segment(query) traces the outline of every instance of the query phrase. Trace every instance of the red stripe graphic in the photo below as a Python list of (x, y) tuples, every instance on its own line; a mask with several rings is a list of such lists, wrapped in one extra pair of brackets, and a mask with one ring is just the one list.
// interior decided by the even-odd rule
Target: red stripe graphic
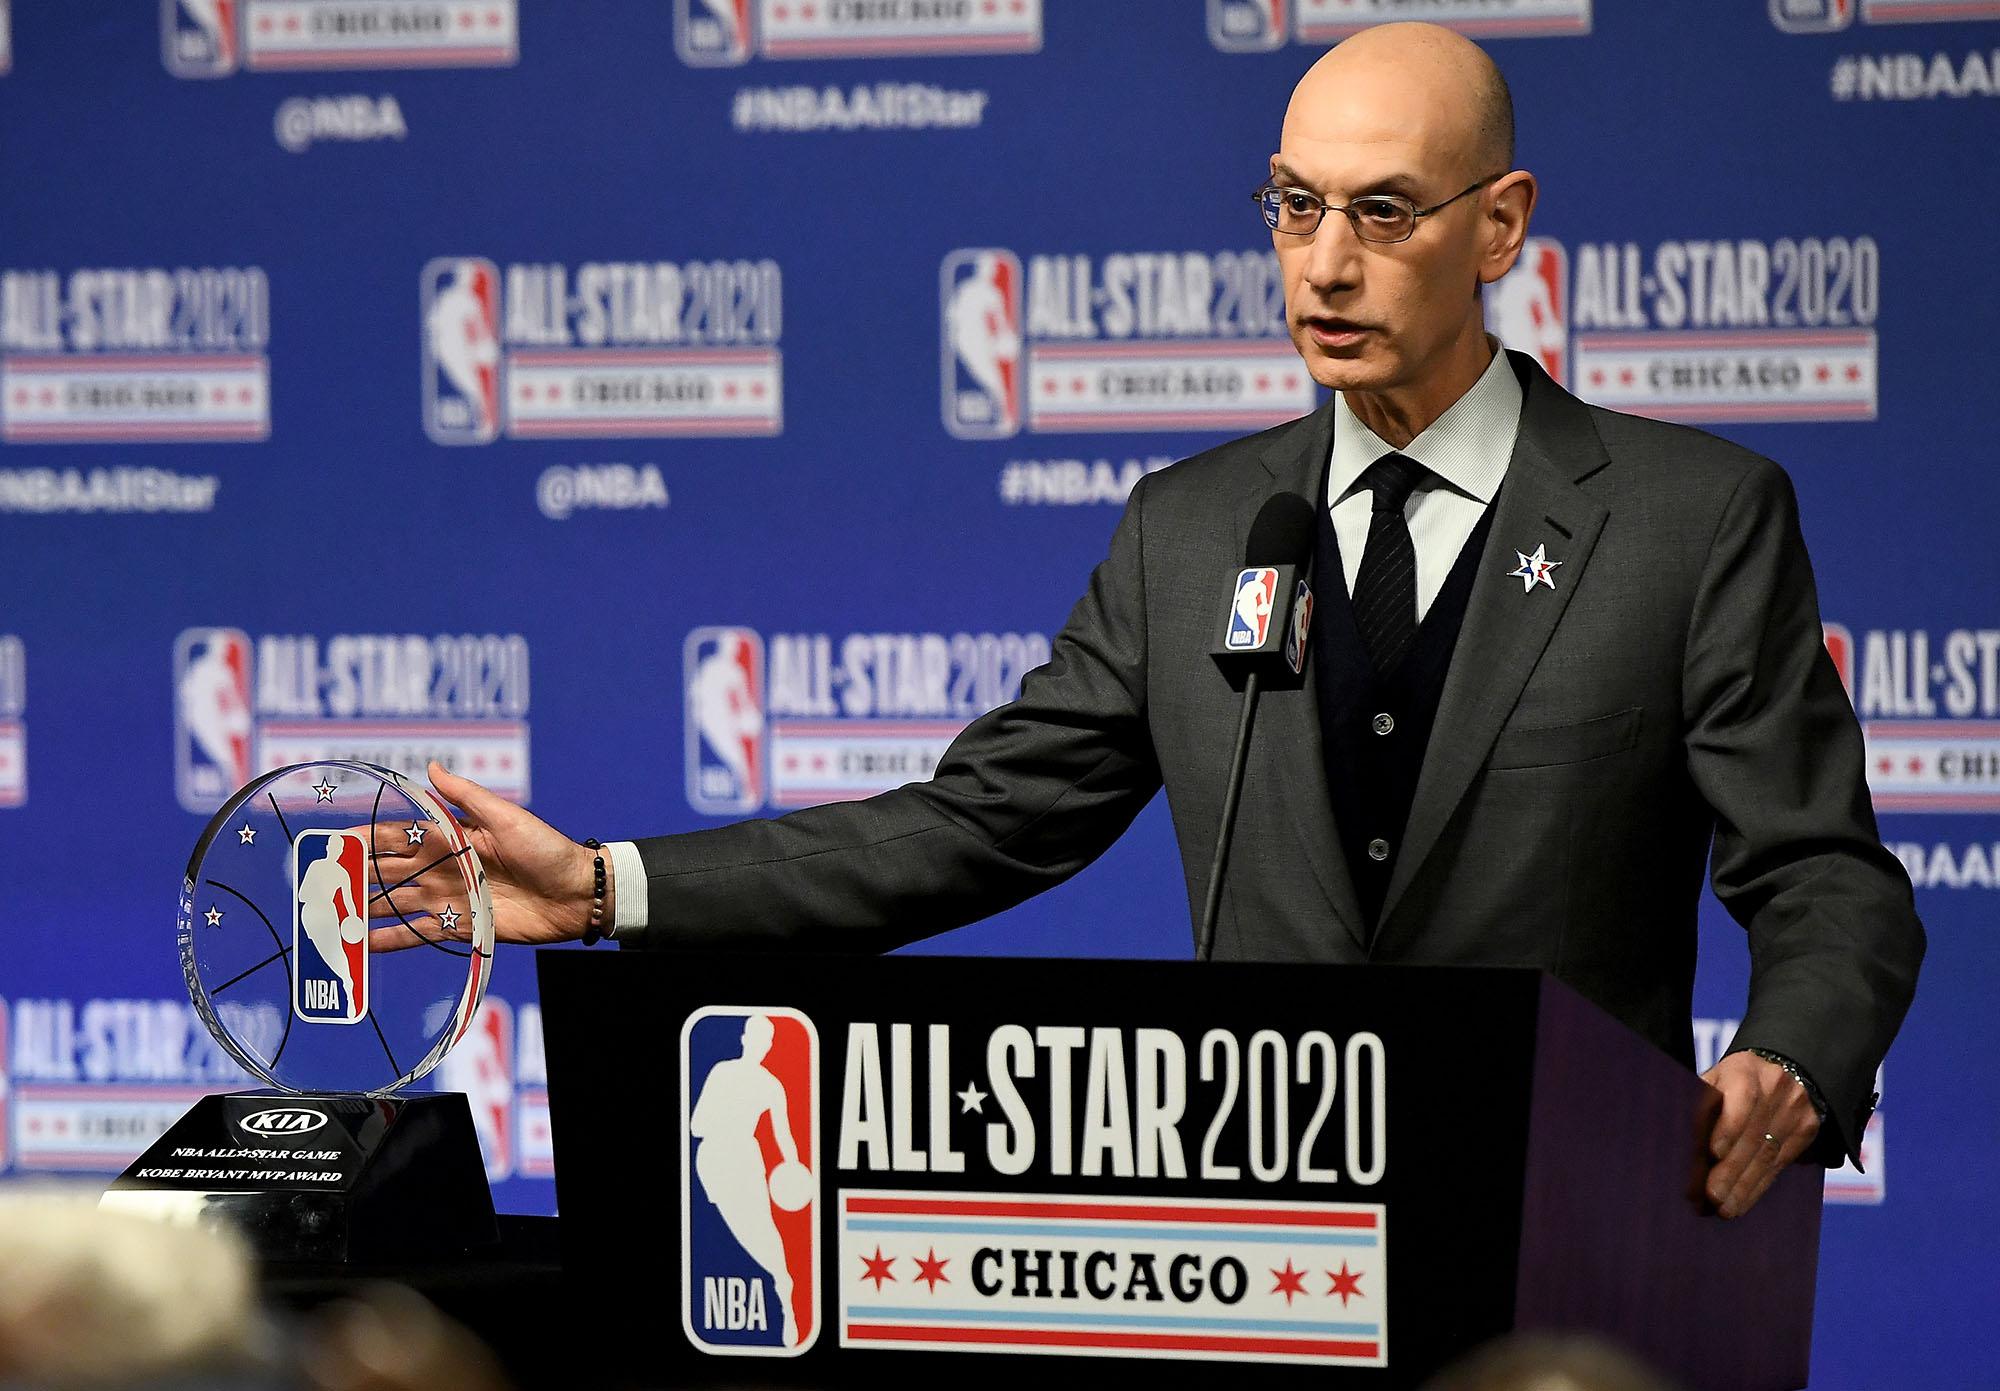
[(885, 1324), (856, 1324), (848, 1326), (845, 1336), (858, 1341), (987, 1344), (1174, 1351), (1203, 1351), (1248, 1354), (1267, 1353), (1352, 1358), (1379, 1357), (1379, 1342), (1210, 1335), (956, 1327), (927, 1328)]
[(1161, 1221), (1375, 1229), (1377, 1223), (1376, 1213), (1262, 1208), (1236, 1208), (1138, 1204), (1132, 1205), (1039, 1201), (851, 1197), (846, 1200), (847, 1213), (909, 1214)]

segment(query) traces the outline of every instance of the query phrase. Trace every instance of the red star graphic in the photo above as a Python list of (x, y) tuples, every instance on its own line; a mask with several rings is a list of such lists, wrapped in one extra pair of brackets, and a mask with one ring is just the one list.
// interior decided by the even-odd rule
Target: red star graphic
[(255, 394), (252, 388), (246, 386), (238, 390), (238, 401), (244, 404), (248, 404), (252, 402)]
[(983, 0), (981, 8), (983, 13), (990, 16), (997, 12), (997, 5), (996, 0)]
[(461, 28), (470, 28), (475, 21), (473, 17), (470, 13), (462, 12), (457, 17), (457, 22)]
[(722, 394), (725, 399), (734, 399), (738, 393), (738, 386), (732, 381), (723, 383), (722, 390)]
[(944, 1266), (948, 1264), (949, 1258), (937, 1258), (933, 1247), (928, 1249), (927, 1258), (917, 1258), (919, 1270), (917, 1279), (925, 1281), (933, 1294), (938, 1283), (950, 1283), (949, 1279), (944, 1273)]
[(1349, 1270), (1347, 1264), (1344, 1260), (1341, 1269), (1338, 1273), (1325, 1271), (1332, 1283), (1327, 1293), (1329, 1297), (1338, 1293), (1345, 1308), (1351, 1296), (1359, 1296), (1363, 1293), (1359, 1289), (1360, 1274)]
[(1921, 774), (1924, 767), (1922, 760), (1918, 757), (1912, 756), (1908, 761), (1907, 767), (1909, 772), (1913, 775)]
[(26, 406), (30, 400), (30, 394), (24, 389), (17, 389), (14, 395), (14, 400), (17, 405)]
[(1044, 378), (1041, 383), (1042, 392), (1046, 395), (1055, 395), (1059, 389), (1059, 383), (1054, 378)]
[(878, 1243), (874, 1257), (865, 1256), (861, 1257), (866, 1267), (862, 1279), (875, 1281), (879, 1293), (885, 1281), (894, 1282), (896, 1278), (891, 1272), (894, 1257), (883, 1257)]
[(1893, 763), (1891, 759), (1885, 756), (1878, 760), (1878, 771), (1888, 775), (1893, 769)]
[(1604, 383), (1605, 375), (1601, 369), (1594, 369), (1590, 373), (1590, 383), (1594, 386), (1600, 386)]
[(1851, 364), (1846, 368), (1845, 375), (1847, 380), (1851, 382), (1858, 382), (1863, 374), (1859, 365)]
[(520, 399), (524, 401), (532, 401), (536, 395), (533, 386), (524, 383), (519, 390)]
[(1821, 382), (1829, 381), (1831, 377), (1831, 370), (1829, 366), (1823, 363), (1816, 368), (1815, 375), (1816, 379)]
[(273, 20), (267, 15), (265, 16), (260, 16), (257, 25), (258, 32), (267, 34), (271, 32), (273, 27)]
[(1254, 384), (1257, 391), (1261, 392), (1269, 390), (1270, 381), (1269, 377), (1265, 375), (1260, 375), (1255, 378)]
[(55, 394), (51, 388), (43, 388), (40, 392), (39, 397), (41, 404), (46, 406), (55, 404)]
[(1288, 391), (1295, 390), (1298, 385), (1298, 380), (1297, 376), (1288, 374), (1283, 381), (1284, 389)]
[(1295, 1294), (1305, 1294), (1304, 1281), (1305, 1272), (1294, 1268), (1288, 1257), (1286, 1265), (1282, 1271), (1273, 1269), (1269, 1272), (1276, 1278), (1272, 1293), (1284, 1293), (1289, 1307)]
[(300, 21), (297, 15), (288, 15), (284, 22), (284, 27), (289, 32), (297, 32), (301, 26)]
[(780, 5), (775, 7), (772, 13), (775, 20), (782, 22), (789, 18), (789, 11), (786, 6)]
[(1076, 377), (1071, 379), (1071, 390), (1075, 393), (1080, 394), (1084, 392), (1085, 388), (1085, 381), (1080, 377)]
[(502, 22), (502, 15), (497, 11), (489, 11), (486, 17), (486, 21), (489, 28), (497, 28), (501, 26)]
[(227, 397), (226, 390), (221, 388), (213, 388), (211, 391), (211, 400), (214, 404), (221, 405), (226, 403)]
[(764, 396), (766, 392), (766, 388), (764, 384), (760, 382), (752, 382), (750, 386), (750, 392), (753, 397), (760, 398)]
[(1634, 373), (1630, 368), (1621, 370), (1620, 375), (1620, 380), (1621, 384), (1629, 386), (1633, 384), (1635, 377)]

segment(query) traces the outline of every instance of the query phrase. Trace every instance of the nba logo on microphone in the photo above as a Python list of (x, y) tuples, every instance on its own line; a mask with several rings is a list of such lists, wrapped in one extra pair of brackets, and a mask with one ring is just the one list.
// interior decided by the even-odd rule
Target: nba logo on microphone
[(811, 1019), (797, 1010), (781, 1007), (704, 1007), (689, 1017), (681, 1032), (683, 1325), (690, 1342), (708, 1353), (794, 1357), (814, 1344), (822, 1321), (817, 1244), (819, 1192), (819, 1040)]
[(182, 806), (189, 811), (210, 811), (250, 779), (252, 758), (251, 646), (246, 634), (234, 629), (202, 628), (182, 631), (175, 646), (176, 762), (177, 793)]
[(162, 0), (162, 52), (164, 64), (173, 75), (185, 78), (216, 77), (231, 74), (239, 67), (238, 0)]
[(484, 444), (496, 439), (501, 427), (501, 359), (499, 325), (499, 277), (493, 263), (482, 258), (435, 258), (422, 271), (423, 404), (425, 433), (439, 444)]
[(743, 64), (749, 58), (752, 45), (752, 0), (676, 0), (676, 45), (682, 59), (692, 65), (722, 66)]
[(1011, 251), (989, 248), (954, 250), (943, 260), (940, 277), (943, 419), (947, 431), (962, 439), (999, 439), (1017, 434), (1021, 423), (1023, 348), (1021, 305), (1021, 266)]
[(1253, 651), (1263, 648), (1268, 634), (1278, 576), (1277, 570), (1268, 567), (1243, 569), (1239, 574), (1224, 647), (1232, 651)]
[(293, 843), (293, 1003), (296, 1016), (309, 1023), (354, 1024), (367, 1017), (369, 954), (368, 948), (367, 837), (353, 830), (302, 829)]
[(1568, 380), (1569, 318), (1569, 278), (1566, 252), (1560, 243), (1547, 237), (1527, 237), (1515, 265), (1489, 292), (1490, 327), (1505, 347), (1533, 355), (1554, 380), (1562, 384)]
[(1286, 25), (1287, 0), (1208, 0), (1208, 31), (1211, 42), (1217, 49), (1227, 52), (1266, 51), (1280, 47), (1287, 40)]
[(764, 801), (766, 744), (764, 650), (760, 635), (746, 628), (703, 627), (690, 633), (684, 647), (685, 740), (688, 799), (695, 810), (714, 815), (740, 814), (758, 809)]

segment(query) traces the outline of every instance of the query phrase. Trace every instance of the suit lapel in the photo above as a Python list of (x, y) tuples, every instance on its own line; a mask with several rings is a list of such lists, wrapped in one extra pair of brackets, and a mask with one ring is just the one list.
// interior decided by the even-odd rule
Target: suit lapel
[[(1317, 696), (1309, 667), (1305, 679), (1298, 686), (1266, 691), (1260, 703), (1255, 740), (1268, 764), (1275, 764), (1284, 799), (1284, 820), (1295, 829), (1303, 860), (1332, 914), (1359, 949), (1365, 949), (1367, 934), (1353, 882), (1340, 847), (1325, 770)], [(1330, 402), (1273, 441), (1260, 458), (1270, 476), (1266, 488), (1250, 488), (1239, 501), (1236, 519), (1239, 556), (1257, 512), (1273, 494), (1289, 490), (1307, 499), (1317, 513), (1324, 505), (1325, 472), (1331, 447), (1332, 407)], [(1342, 577), (1314, 575), (1315, 591), (1344, 583)]]
[[(1380, 920), (1384, 928), (1471, 785), (1579, 584), (1608, 513), (1575, 483), (1609, 461), (1584, 405), (1557, 385), (1528, 357), (1510, 354), (1527, 391), (1516, 446), (1494, 508), (1493, 525), (1482, 554)], [(1540, 585), (1524, 592), (1522, 579), (1509, 575), (1521, 550), (1531, 554), (1539, 544), (1561, 566), (1552, 573), (1553, 590)]]

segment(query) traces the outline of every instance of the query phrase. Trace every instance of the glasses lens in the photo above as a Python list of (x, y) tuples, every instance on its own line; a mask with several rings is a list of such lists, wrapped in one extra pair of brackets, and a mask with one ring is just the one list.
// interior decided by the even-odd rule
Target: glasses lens
[(1351, 206), (1351, 216), (1358, 235), (1366, 240), (1381, 242), (1397, 242), (1408, 238), (1415, 228), (1414, 208), (1398, 199), (1387, 197), (1375, 196), (1356, 199)]
[(1260, 197), (1260, 206), (1267, 224), (1279, 232), (1296, 235), (1310, 235), (1317, 227), (1323, 212), (1323, 205), (1312, 195), (1299, 190), (1266, 189)]

